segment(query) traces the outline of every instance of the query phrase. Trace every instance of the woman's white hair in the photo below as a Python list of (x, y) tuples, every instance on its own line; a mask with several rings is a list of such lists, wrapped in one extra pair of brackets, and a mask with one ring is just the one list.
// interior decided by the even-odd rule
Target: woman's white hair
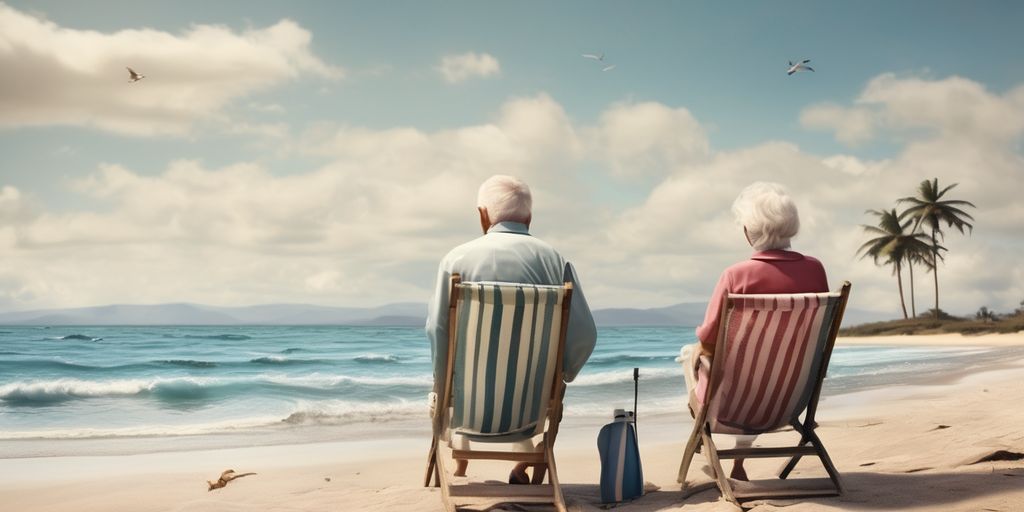
[(494, 175), (486, 180), (479, 188), (477, 202), (478, 206), (486, 208), (491, 224), (496, 224), (500, 222), (507, 221), (526, 223), (530, 221), (532, 208), (532, 196), (528, 185), (516, 177), (505, 175)]
[(798, 234), (800, 222), (796, 206), (784, 188), (777, 183), (763, 182), (755, 182), (744, 189), (733, 203), (732, 210), (737, 222), (745, 228), (749, 240), (754, 249), (758, 251), (789, 248), (791, 238)]

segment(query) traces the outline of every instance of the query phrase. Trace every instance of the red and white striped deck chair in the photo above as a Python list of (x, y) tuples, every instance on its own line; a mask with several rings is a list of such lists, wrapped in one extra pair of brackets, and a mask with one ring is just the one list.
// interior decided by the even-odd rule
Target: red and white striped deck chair
[[(840, 291), (828, 293), (753, 295), (731, 294), (724, 298), (719, 332), (702, 407), (690, 401), (696, 414), (695, 424), (685, 449), (678, 479), (686, 489), (685, 478), (694, 454), (702, 450), (714, 472), (718, 486), (725, 498), (734, 503), (749, 499), (839, 495), (842, 491), (839, 475), (814, 429), (817, 404), (836, 336), (839, 329), (851, 286), (845, 281)], [(734, 487), (723, 472), (720, 459), (779, 458), (791, 458), (777, 478), (746, 483)], [(794, 447), (755, 447), (717, 450), (711, 434), (755, 435), (780, 431), (791, 426), (801, 437)], [(802, 456), (818, 456), (830, 478), (804, 478), (797, 480), (785, 480)]]

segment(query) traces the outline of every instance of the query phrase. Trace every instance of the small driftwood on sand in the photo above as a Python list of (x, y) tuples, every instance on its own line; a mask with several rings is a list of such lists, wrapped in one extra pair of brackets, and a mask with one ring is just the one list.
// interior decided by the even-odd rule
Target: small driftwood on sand
[(209, 487), (208, 491), (225, 487), (228, 483), (234, 479), (257, 474), (253, 472), (238, 474), (232, 469), (224, 470), (216, 482), (212, 481), (207, 481)]

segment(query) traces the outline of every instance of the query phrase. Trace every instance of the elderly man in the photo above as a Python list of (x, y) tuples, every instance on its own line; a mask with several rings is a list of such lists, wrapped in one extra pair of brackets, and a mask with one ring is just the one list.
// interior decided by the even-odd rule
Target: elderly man
[[(479, 218), (484, 235), (451, 250), (440, 262), (435, 292), (430, 301), (426, 329), (432, 348), (434, 390), (439, 396), (443, 389), (447, 361), (449, 284), (451, 275), (458, 272), (465, 281), (489, 281), (522, 283), (542, 285), (560, 285), (566, 281), (572, 282), (573, 290), (564, 353), (563, 377), (566, 382), (572, 381), (588, 359), (596, 343), (596, 329), (593, 318), (572, 265), (548, 244), (530, 235), (529, 228), (532, 218), (532, 196), (526, 183), (512, 176), (494, 175), (480, 186), (477, 199)], [(510, 475), (510, 483), (529, 483), (525, 465), (519, 464)], [(459, 461), (456, 474), (464, 474), (467, 461)]]

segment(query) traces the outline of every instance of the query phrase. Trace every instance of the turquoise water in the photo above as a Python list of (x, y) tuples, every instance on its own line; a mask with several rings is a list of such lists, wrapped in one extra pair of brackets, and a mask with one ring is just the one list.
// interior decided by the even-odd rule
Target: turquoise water
[[(405, 327), (300, 326), (176, 327), (0, 327), (0, 440), (108, 438), (286, 431), (299, 432), (308, 427), (328, 428), (337, 433), (351, 428), (378, 431), (414, 426), (427, 429), (425, 397), (431, 386), (430, 353), (422, 329)], [(674, 360), (681, 344), (694, 342), (693, 328), (600, 328), (599, 342), (589, 362), (566, 394), (566, 417), (597, 421), (606, 419), (615, 407), (632, 407), (632, 367), (641, 367), (641, 415), (683, 411), (682, 370)], [(965, 359), (977, 362), (1001, 357), (998, 350), (973, 348), (838, 347), (834, 355), (824, 393), (834, 394), (905, 381), (912, 375), (938, 374), (963, 367)]]

